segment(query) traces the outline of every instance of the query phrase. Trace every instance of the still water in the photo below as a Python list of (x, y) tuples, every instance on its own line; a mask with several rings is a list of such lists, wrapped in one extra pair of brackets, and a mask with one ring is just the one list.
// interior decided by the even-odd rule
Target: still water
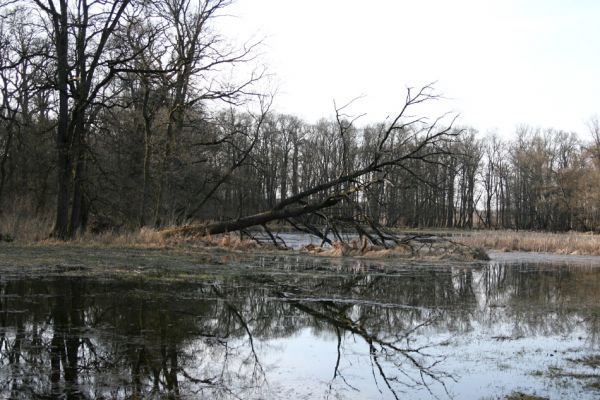
[(497, 254), (491, 262), (475, 264), (433, 264), (324, 259), (295, 256), (260, 256), (232, 265), (197, 265), (184, 271), (166, 266), (160, 272), (113, 275), (87, 274), (84, 268), (24, 274), (15, 270), (0, 276), (0, 398), (137, 399), (142, 398), (303, 399), (371, 399), (420, 398), (495, 399), (519, 392), (551, 398), (598, 398), (600, 351), (600, 264), (597, 259), (504, 256)]

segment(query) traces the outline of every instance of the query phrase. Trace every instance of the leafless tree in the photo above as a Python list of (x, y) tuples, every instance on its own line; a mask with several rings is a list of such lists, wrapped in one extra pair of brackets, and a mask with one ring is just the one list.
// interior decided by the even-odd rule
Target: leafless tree
[[(407, 111), (416, 105), (439, 98), (430, 84), (417, 90), (408, 88), (404, 105), (395, 118), (387, 125), (383, 125), (377, 135), (377, 150), (364, 165), (356, 169), (350, 169), (348, 174), (339, 169), (340, 176), (307, 188), (299, 193), (281, 200), (270, 210), (257, 214), (239, 218), (235, 220), (215, 223), (204, 226), (189, 226), (175, 231), (180, 233), (191, 232), (199, 232), (215, 234), (239, 230), (258, 225), (263, 225), (274, 220), (291, 219), (310, 214), (314, 214), (338, 204), (345, 199), (375, 184), (380, 184), (381, 180), (374, 181), (363, 179), (374, 172), (385, 172), (392, 168), (400, 168), (410, 171), (409, 162), (435, 163), (435, 157), (447, 152), (441, 144), (454, 139), (459, 133), (452, 129), (452, 119), (449, 125), (441, 125), (442, 117), (436, 119), (431, 123), (425, 123), (424, 119), (411, 117)], [(396, 132), (404, 132), (402, 139), (396, 143), (393, 149), (389, 148), (389, 142)], [(348, 127), (339, 127), (344, 131)]]

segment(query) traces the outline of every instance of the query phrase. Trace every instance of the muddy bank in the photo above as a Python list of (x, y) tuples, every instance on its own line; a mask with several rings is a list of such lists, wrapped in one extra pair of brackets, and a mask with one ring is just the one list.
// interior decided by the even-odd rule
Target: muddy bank
[(352, 246), (337, 243), (323, 248), (310, 244), (299, 249), (282, 250), (271, 245), (258, 244), (254, 242), (235, 242), (227, 238), (222, 238), (211, 245), (182, 243), (162, 246), (138, 246), (132, 247), (61, 243), (24, 245), (16, 243), (0, 243), (0, 268), (5, 273), (9, 271), (19, 271), (25, 268), (42, 273), (52, 271), (63, 273), (80, 270), (88, 273), (115, 272), (134, 273), (138, 271), (185, 270), (210, 269), (225, 271), (230, 268), (252, 265), (261, 257), (282, 258), (291, 258), (300, 260), (325, 259), (356, 260), (380, 260), (382, 265), (394, 265), (415, 262), (473, 262), (487, 256), (463, 246), (444, 247), (437, 244), (420, 247), (417, 252), (412, 252), (406, 247), (401, 247), (385, 249), (374, 246), (367, 246), (361, 249)]

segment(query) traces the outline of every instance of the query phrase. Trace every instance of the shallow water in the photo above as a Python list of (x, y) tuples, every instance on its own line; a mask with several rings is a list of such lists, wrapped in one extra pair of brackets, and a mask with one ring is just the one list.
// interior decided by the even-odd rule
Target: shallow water
[(475, 264), (432, 264), (314, 258), (293, 256), (259, 256), (231, 265), (198, 265), (161, 269), (161, 274), (87, 274), (83, 265), (42, 275), (13, 270), (0, 276), (0, 398), (223, 398), (264, 399), (327, 398), (367, 399), (422, 398), (495, 399), (517, 391), (552, 398), (598, 398), (600, 392), (592, 386), (600, 379), (600, 371), (577, 360), (600, 355), (600, 259), (577, 259), (495, 254), (492, 262)]

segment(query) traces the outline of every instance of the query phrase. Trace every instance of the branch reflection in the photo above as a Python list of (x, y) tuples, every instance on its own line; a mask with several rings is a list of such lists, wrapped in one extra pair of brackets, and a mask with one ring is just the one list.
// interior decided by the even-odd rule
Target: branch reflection
[[(598, 272), (593, 269), (543, 268), (530, 265), (508, 266), (493, 264), (481, 268), (453, 267), (401, 271), (394, 274), (352, 267), (342, 273), (314, 270), (309, 273), (247, 273), (239, 275), (213, 276), (198, 282), (158, 282), (144, 279), (117, 281), (86, 277), (54, 277), (43, 280), (20, 278), (0, 282), (0, 398), (61, 398), (71, 399), (168, 397), (252, 398), (277, 397), (276, 367), (263, 359), (278, 350), (269, 346), (274, 339), (288, 340), (308, 329), (315, 340), (325, 341), (336, 353), (322, 389), (322, 397), (352, 397), (364, 379), (369, 378), (384, 397), (399, 398), (404, 391), (424, 390), (432, 394), (446, 394), (455, 377), (445, 370), (445, 347), (462, 335), (483, 328), (497, 336), (567, 335), (583, 327), (590, 342), (597, 343), (600, 326)], [(348, 366), (359, 356), (368, 368), (358, 381), (355, 372), (348, 374)]]

